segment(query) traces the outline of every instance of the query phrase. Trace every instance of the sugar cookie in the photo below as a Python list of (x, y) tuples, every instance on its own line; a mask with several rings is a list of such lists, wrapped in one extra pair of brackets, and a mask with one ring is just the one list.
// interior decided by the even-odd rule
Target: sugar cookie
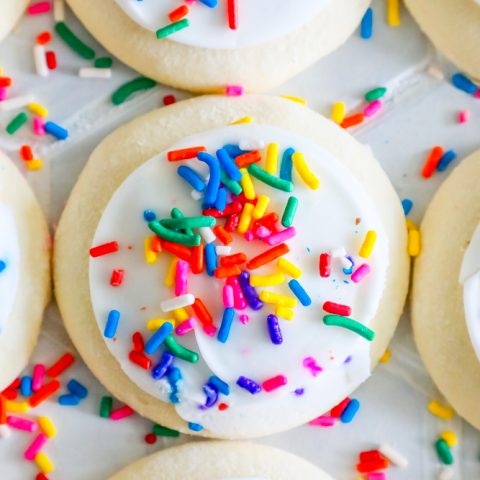
[(25, 10), (29, 0), (2, 0), (0, 19), (0, 40), (1, 42), (14, 27)]

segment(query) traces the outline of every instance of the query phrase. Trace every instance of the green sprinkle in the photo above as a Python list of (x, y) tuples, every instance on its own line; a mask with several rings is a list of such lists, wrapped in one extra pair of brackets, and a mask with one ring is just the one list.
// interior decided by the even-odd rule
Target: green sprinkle
[(287, 192), (291, 192), (293, 189), (293, 183), (289, 181), (276, 177), (272, 175), (265, 170), (259, 167), (255, 164), (251, 164), (248, 168), (248, 172), (254, 177), (266, 184), (276, 189)]
[[(171, 209), (171, 217), (174, 218), (184, 218), (184, 216), (182, 212), (177, 208), (176, 207)], [(193, 235), (194, 233), (191, 227), (187, 225), (184, 225), (182, 229), (183, 233), (187, 234), (188, 235)]]
[(228, 176), (224, 170), (222, 168), (221, 173), (221, 181), (228, 190), (235, 195), (240, 195), (242, 191), (242, 188), (239, 182), (233, 180), (229, 177)]
[(157, 85), (155, 81), (146, 77), (139, 77), (129, 82), (128, 82), (121, 86), (113, 93), (111, 98), (114, 105), (119, 105), (123, 103), (133, 94), (139, 91), (151, 89)]
[(453, 458), (453, 456), (450, 449), (448, 445), (445, 441), (444, 439), (439, 439), (435, 444), (435, 449), (440, 460), (443, 464), (450, 465), (454, 463)]
[(374, 101), (383, 97), (387, 91), (387, 88), (383, 87), (379, 87), (365, 93), (364, 97), (366, 101), (370, 102)]
[(189, 26), (190, 24), (189, 20), (185, 18), (177, 22), (175, 22), (159, 29), (156, 31), (156, 35), (157, 39), (161, 39), (166, 37), (172, 34)]
[(152, 431), (155, 435), (159, 436), (172, 437), (179, 437), (180, 433), (176, 430), (170, 429), (166, 427), (156, 424), (153, 427)]
[(162, 219), (158, 221), (165, 227), (169, 229), (181, 229), (188, 225), (191, 228), (209, 227), (213, 227), (216, 223), (216, 219), (211, 216), (200, 216), (196, 217), (188, 217), (178, 218)]
[(201, 244), (201, 239), (199, 235), (189, 235), (177, 232), (170, 230), (161, 224), (160, 221), (153, 221), (148, 223), (149, 228), (156, 234), (161, 238), (165, 240), (187, 246), (197, 246)]
[(281, 222), (283, 226), (288, 227), (289, 227), (293, 224), (293, 220), (297, 210), (298, 204), (298, 199), (294, 196), (290, 196), (285, 207)]
[(109, 418), (112, 407), (113, 402), (113, 398), (109, 396), (103, 396), (101, 400), (99, 413), (100, 417), (105, 418)]
[(16, 132), (26, 123), (28, 119), (28, 115), (24, 112), (21, 112), (12, 119), (6, 127), (6, 132), (11, 135), (12, 135)]
[(196, 353), (182, 346), (176, 342), (175, 338), (170, 334), (165, 340), (165, 345), (168, 350), (177, 357), (191, 363), (197, 363), (199, 359), (199, 355)]
[(99, 57), (101, 58), (97, 58), (94, 63), (95, 68), (111, 68), (113, 63), (113, 59), (110, 57)]
[(57, 22), (55, 25), (55, 30), (62, 40), (73, 50), (79, 55), (83, 58), (87, 60), (91, 60), (95, 58), (95, 51), (76, 36), (70, 28), (63, 22)]
[(336, 326), (348, 329), (355, 333), (356, 333), (371, 342), (375, 337), (375, 332), (357, 321), (350, 318), (337, 315), (324, 315), (323, 320), (324, 324), (330, 326)]

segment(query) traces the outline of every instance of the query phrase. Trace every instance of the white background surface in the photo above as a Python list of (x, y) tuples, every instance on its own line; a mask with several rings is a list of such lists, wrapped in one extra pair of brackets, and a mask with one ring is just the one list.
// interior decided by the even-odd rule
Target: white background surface
[[(384, 1), (378, 0), (373, 3), (375, 17), (373, 38), (367, 41), (360, 39), (357, 32), (343, 47), (302, 74), (271, 93), (302, 96), (307, 99), (311, 108), (329, 116), (332, 102), (342, 100), (353, 110), (365, 91), (378, 85), (388, 85), (392, 92), (383, 113), (352, 132), (362, 142), (369, 144), (389, 175), (401, 198), (410, 197), (416, 202), (410, 218), (419, 221), (434, 191), (445, 178), (445, 174), (437, 174), (427, 182), (418, 174), (429, 150), (436, 144), (457, 150), (460, 160), (480, 146), (479, 130), (480, 102), (427, 73), (428, 66), (433, 63), (440, 66), (448, 78), (453, 68), (438, 58), (406, 12), (402, 10), (402, 25), (396, 28), (386, 26)], [(440, 467), (432, 445), (442, 430), (452, 428), (460, 438), (460, 445), (454, 448), (456, 479), (470, 480), (480, 478), (479, 433), (457, 418), (447, 423), (431, 416), (425, 408), (429, 400), (439, 397), (415, 350), (407, 311), (391, 345), (392, 360), (376, 369), (372, 377), (354, 395), (363, 405), (354, 423), (328, 429), (306, 426), (259, 441), (285, 448), (321, 466), (339, 480), (354, 479), (358, 452), (387, 443), (402, 451), (411, 461), (408, 469), (389, 468), (388, 480), (427, 480), (436, 478)], [(68, 127), (72, 136), (67, 142), (60, 143), (31, 136), (27, 128), (7, 139), (4, 129), (13, 113), (0, 114), (0, 144), (23, 169), (17, 153), (20, 144), (32, 143), (45, 164), (42, 171), (27, 174), (54, 228), (70, 190), (90, 153), (104, 136), (129, 119), (159, 106), (164, 95), (174, 93), (179, 100), (189, 95), (162, 86), (118, 107), (111, 106), (109, 95), (117, 86), (137, 75), (115, 60), (112, 80), (84, 80), (77, 76), (78, 69), (89, 64), (69, 51), (57, 38), (53, 43), (59, 62), (59, 69), (45, 80), (34, 75), (32, 45), (37, 34), (53, 27), (50, 16), (23, 19), (16, 31), (0, 46), (0, 64), (15, 81), (10, 96), (33, 93), (39, 102), (49, 107), (51, 119)], [(56, 462), (57, 471), (49, 476), (53, 479), (90, 480), (106, 478), (123, 466), (162, 447), (190, 440), (186, 435), (176, 439), (161, 439), (153, 446), (145, 445), (143, 438), (150, 430), (152, 423), (137, 416), (115, 423), (98, 417), (99, 400), (106, 393), (78, 358), (74, 367), (62, 376), (62, 380), (76, 378), (89, 387), (90, 396), (78, 407), (63, 407), (49, 401), (33, 413), (51, 415), (58, 427), (59, 436), (48, 444), (44, 451)], [(0, 480), (20, 480), (34, 478), (37, 472), (35, 466), (23, 460), (23, 452), (32, 436), (16, 431), (9, 440), (0, 440)], [(71, 347), (55, 306), (51, 306), (47, 313), (41, 339), (32, 361), (50, 363)], [(68, 12), (68, 23), (91, 44), (97, 44)], [(463, 107), (471, 111), (471, 121), (463, 126), (457, 123), (456, 116)]]

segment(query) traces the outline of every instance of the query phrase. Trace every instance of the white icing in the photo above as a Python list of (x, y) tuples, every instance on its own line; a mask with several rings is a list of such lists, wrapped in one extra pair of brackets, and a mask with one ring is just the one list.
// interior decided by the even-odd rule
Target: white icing
[[(318, 15), (330, 0), (281, 0), (281, 7), (278, 0), (239, 0), (239, 21), (237, 30), (232, 30), (228, 27), (227, 18), (227, 1), (220, 0), (217, 7), (212, 9), (199, 2), (189, 5), (190, 12), (188, 16), (190, 26), (169, 36), (170, 40), (188, 45), (205, 48), (216, 48), (231, 49), (257, 45), (280, 37), (300, 28), (314, 17)], [(170, 23), (168, 15), (172, 10), (178, 7), (178, 3), (167, 0), (115, 0), (118, 4), (130, 18), (144, 28), (154, 32), (160, 28)]]
[(478, 358), (480, 359), (480, 223), (476, 229), (473, 235), (470, 243), (464, 255), (460, 273), (460, 281), (463, 285), (463, 294), (465, 317), (471, 341)]
[[(288, 242), (290, 251), (286, 257), (304, 270), (300, 282), (313, 299), (310, 307), (296, 306), (294, 321), (280, 320), (284, 341), (279, 347), (270, 342), (265, 319), (274, 309), (267, 305), (257, 313), (248, 308), (249, 324), (243, 325), (236, 316), (227, 344), (223, 344), (204, 334), (201, 329), (177, 339), (180, 344), (200, 353), (200, 361), (195, 365), (176, 359), (183, 374), (181, 402), (175, 406), (179, 415), (189, 422), (199, 423), (212, 432), (224, 436), (247, 432), (280, 430), (295, 426), (327, 410), (347, 395), (370, 375), (369, 342), (348, 330), (324, 325), (322, 305), (326, 300), (351, 305), (353, 319), (368, 325), (376, 312), (383, 292), (388, 262), (388, 241), (374, 205), (353, 175), (329, 153), (317, 144), (290, 132), (275, 127), (251, 124), (226, 127), (192, 136), (170, 147), (174, 149), (203, 145), (212, 153), (225, 144), (238, 143), (244, 139), (279, 143), (281, 153), (289, 146), (303, 152), (309, 164), (321, 181), (321, 187), (315, 192), (306, 187), (294, 172), (294, 194), (300, 201), (295, 220), (298, 235)], [(93, 246), (116, 240), (120, 242), (120, 250), (114, 254), (90, 259), (90, 289), (93, 309), (102, 335), (109, 310), (116, 309), (122, 313), (115, 341), (106, 340), (107, 346), (133, 382), (151, 395), (164, 400), (168, 400), (169, 386), (165, 380), (153, 381), (149, 373), (128, 361), (128, 353), (131, 349), (131, 334), (138, 329), (147, 339), (151, 334), (145, 329), (148, 319), (169, 317), (160, 310), (160, 302), (174, 294), (162, 283), (172, 255), (162, 252), (156, 265), (147, 265), (144, 260), (143, 243), (145, 236), (151, 235), (142, 214), (145, 209), (155, 210), (159, 218), (167, 218), (172, 207), (179, 207), (186, 216), (197, 216), (201, 210), (190, 195), (191, 188), (176, 174), (177, 164), (167, 162), (165, 151), (136, 169), (114, 193), (102, 216), (93, 240)], [(318, 271), (319, 254), (341, 245), (360, 262), (357, 253), (369, 229), (378, 231), (378, 240), (368, 261), (373, 273), (357, 284), (343, 282), (349, 279), (342, 271), (341, 259), (333, 259), (331, 278), (320, 278)], [(218, 327), (223, 311), (221, 288), (224, 282), (201, 275), (189, 274), (189, 291), (202, 298)], [(229, 403), (229, 409), (221, 412), (215, 407), (205, 410), (198, 409), (205, 401), (202, 387), (213, 373), (228, 383), (231, 389), (230, 397), (221, 396), (220, 402)], [(239, 376), (244, 375), (259, 383), (278, 374), (286, 374), (289, 384), (273, 392), (252, 395), (235, 384)], [(282, 212), (288, 195), (254, 181), (257, 195), (264, 193), (271, 197), (269, 211)], [(257, 242), (235, 241), (233, 251), (244, 251), (249, 258), (266, 249)], [(125, 270), (125, 281), (121, 287), (114, 288), (109, 285), (111, 270), (120, 268)], [(315, 377), (303, 365), (304, 357), (313, 357), (324, 371)], [(293, 295), (285, 283), (267, 290)], [(191, 160), (189, 165), (206, 175), (205, 165)], [(273, 274), (273, 265), (256, 270), (254, 274)], [(297, 388), (305, 388), (305, 393), (300, 396), (293, 394)], [(362, 220), (356, 225), (357, 216)]]
[[(0, 335), (5, 324), (12, 310), (14, 303), (18, 286), (19, 276), (20, 249), (19, 245), (17, 232), (13, 215), (11, 211), (7, 206), (0, 203), (0, 259), (1, 265), (0, 270)], [(6, 265), (2, 271), (3, 263)]]

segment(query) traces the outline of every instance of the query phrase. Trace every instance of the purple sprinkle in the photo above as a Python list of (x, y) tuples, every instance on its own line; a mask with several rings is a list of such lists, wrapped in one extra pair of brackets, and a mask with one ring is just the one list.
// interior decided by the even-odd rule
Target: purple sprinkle
[(260, 310), (263, 306), (263, 302), (259, 298), (255, 288), (250, 285), (250, 275), (247, 271), (242, 271), (238, 277), (239, 283), (242, 290), (248, 303), (253, 310)]
[(352, 356), (350, 355), (344, 360), (344, 364), (347, 364), (351, 362), (352, 360)]
[(251, 393), (252, 394), (256, 394), (260, 392), (262, 390), (260, 385), (258, 384), (254, 381), (250, 379), (243, 376), (240, 376), (237, 381), (237, 385), (245, 389)]
[(278, 317), (272, 314), (267, 316), (267, 323), (271, 341), (274, 345), (279, 345), (283, 343), (283, 338), (278, 319)]
[(294, 391), (295, 395), (300, 396), (304, 394), (304, 390), (306, 389), (302, 388), (299, 388)]
[(162, 378), (166, 375), (167, 371), (172, 364), (173, 363), (174, 355), (169, 352), (164, 352), (161, 357), (160, 361), (152, 370), (151, 374), (154, 380), (158, 380)]
[(218, 400), (219, 395), (218, 392), (217, 388), (213, 385), (209, 383), (208, 383), (203, 386), (203, 390), (206, 396), (206, 401), (204, 406), (207, 408), (210, 408), (215, 405)]

